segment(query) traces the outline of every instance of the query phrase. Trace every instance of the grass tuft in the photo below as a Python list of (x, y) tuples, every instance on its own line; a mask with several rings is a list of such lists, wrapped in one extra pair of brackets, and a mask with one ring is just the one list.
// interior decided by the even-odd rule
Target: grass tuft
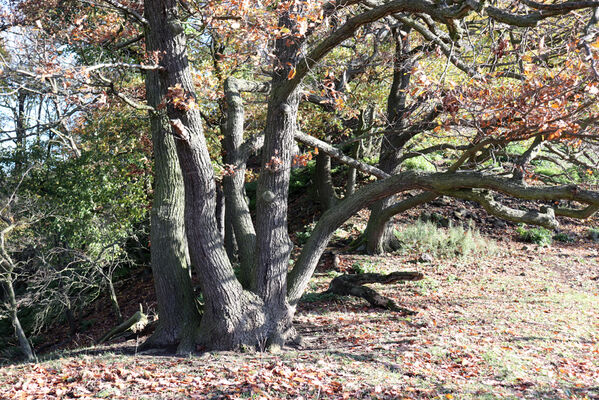
[(491, 255), (496, 253), (498, 248), (494, 241), (482, 236), (479, 231), (472, 227), (466, 229), (461, 226), (455, 226), (451, 225), (447, 228), (440, 228), (433, 222), (426, 222), (419, 220), (414, 224), (405, 226), (400, 230), (395, 232), (396, 237), (401, 243), (401, 252), (413, 252), (428, 253), (438, 258), (464, 257), (478, 255)]

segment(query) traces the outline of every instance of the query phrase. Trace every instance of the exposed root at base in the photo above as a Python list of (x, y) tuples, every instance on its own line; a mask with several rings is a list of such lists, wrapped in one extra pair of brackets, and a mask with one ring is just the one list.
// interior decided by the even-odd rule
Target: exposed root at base
[(375, 283), (388, 284), (400, 281), (416, 281), (424, 278), (423, 274), (418, 272), (400, 271), (385, 275), (374, 273), (343, 275), (332, 280), (326, 293), (331, 293), (344, 296), (348, 295), (363, 298), (369, 302), (372, 306), (403, 313), (407, 315), (412, 315), (417, 314), (417, 312), (398, 305), (391, 299), (381, 295), (373, 289), (364, 285), (370, 283)]

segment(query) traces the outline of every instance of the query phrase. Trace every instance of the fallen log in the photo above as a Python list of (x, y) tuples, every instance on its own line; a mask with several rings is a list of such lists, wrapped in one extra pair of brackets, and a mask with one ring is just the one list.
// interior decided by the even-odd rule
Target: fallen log
[(102, 344), (109, 340), (127, 332), (127, 331), (138, 332), (142, 331), (148, 323), (148, 317), (144, 312), (140, 304), (140, 310), (135, 313), (134, 315), (105, 334), (96, 344)]
[(391, 299), (381, 295), (373, 289), (364, 285), (370, 283), (374, 283), (389, 284), (401, 281), (415, 281), (423, 279), (423, 274), (418, 272), (402, 271), (398, 271), (386, 275), (375, 273), (353, 274), (342, 275), (333, 279), (325, 293), (330, 293), (344, 296), (348, 295), (363, 298), (369, 302), (372, 306), (403, 313), (407, 315), (413, 315), (418, 313), (414, 311), (400, 306)]

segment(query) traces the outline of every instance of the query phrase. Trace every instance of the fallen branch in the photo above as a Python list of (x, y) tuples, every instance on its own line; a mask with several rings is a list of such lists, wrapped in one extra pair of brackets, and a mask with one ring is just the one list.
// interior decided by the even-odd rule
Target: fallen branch
[(117, 326), (104, 335), (98, 342), (99, 345), (105, 343), (105, 342), (118, 336), (125, 333), (130, 330), (135, 333), (141, 331), (145, 328), (148, 323), (148, 317), (144, 312), (140, 304), (140, 310), (135, 313), (132, 317)]
[(423, 279), (424, 275), (418, 272), (400, 271), (386, 275), (374, 273), (356, 274), (350, 274), (337, 277), (332, 280), (326, 293), (330, 293), (344, 296), (348, 295), (363, 298), (369, 302), (372, 306), (391, 310), (409, 315), (418, 314), (415, 311), (399, 306), (391, 299), (381, 295), (373, 289), (363, 285), (370, 283), (390, 284), (400, 281), (414, 281)]

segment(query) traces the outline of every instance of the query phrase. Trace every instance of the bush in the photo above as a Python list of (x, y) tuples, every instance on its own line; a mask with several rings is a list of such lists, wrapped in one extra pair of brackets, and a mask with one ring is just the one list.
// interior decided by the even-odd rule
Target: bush
[(374, 273), (378, 272), (378, 265), (373, 262), (357, 261), (352, 264), (352, 268), (355, 273), (357, 274)]
[(552, 244), (552, 236), (551, 231), (545, 228), (539, 227), (528, 229), (521, 226), (517, 228), (517, 232), (520, 240), (526, 242), (530, 243), (534, 243), (543, 246), (548, 246)]
[(426, 158), (422, 156), (407, 159), (401, 166), (408, 170), (418, 170), (430, 172), (434, 172), (435, 168), (433, 164), (426, 159)]
[(303, 245), (308, 241), (311, 236), (316, 224), (317, 223), (312, 223), (304, 227), (304, 231), (300, 231), (296, 233), (296, 237), (298, 245)]
[(592, 227), (588, 229), (587, 236), (590, 239), (594, 241), (599, 241), (599, 228), (593, 227)]
[(559, 233), (553, 236), (553, 239), (559, 242), (566, 243), (570, 243), (575, 241), (575, 239), (567, 234), (562, 232), (563, 233)]
[(415, 224), (404, 226), (401, 230), (394, 233), (401, 244), (401, 252), (413, 252), (428, 253), (436, 257), (442, 258), (457, 257), (464, 257), (474, 255), (490, 255), (496, 253), (497, 249), (495, 242), (483, 237), (477, 230), (472, 227), (466, 229), (461, 226), (454, 226), (450, 224), (448, 228), (439, 228), (434, 222), (418, 220)]

